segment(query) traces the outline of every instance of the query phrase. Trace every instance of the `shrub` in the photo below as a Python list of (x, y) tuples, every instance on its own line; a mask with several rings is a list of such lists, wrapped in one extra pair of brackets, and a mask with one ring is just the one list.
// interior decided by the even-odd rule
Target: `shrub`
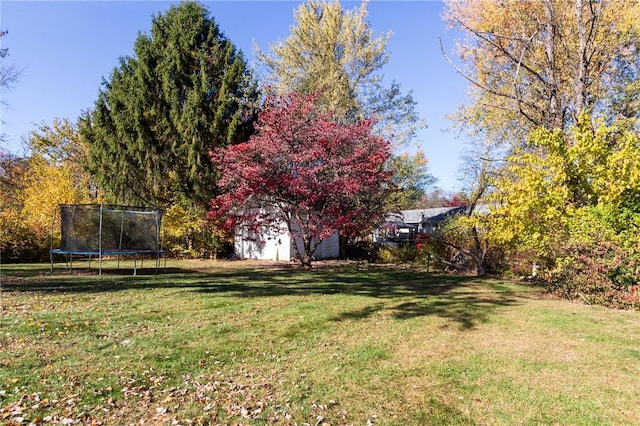
[(356, 242), (347, 244), (346, 253), (347, 259), (356, 260), (365, 260), (371, 262), (379, 262), (379, 254), (381, 246), (376, 243), (368, 241), (360, 241)]
[(551, 290), (569, 298), (581, 298), (589, 303), (624, 309), (640, 309), (640, 278), (638, 273), (640, 269), (638, 255), (631, 250), (622, 248), (613, 243), (604, 241), (592, 245), (580, 244), (572, 248), (572, 254), (558, 260), (555, 268), (551, 270), (548, 279)]
[(378, 260), (383, 263), (407, 264), (416, 263), (425, 263), (423, 253), (412, 243), (408, 243), (396, 246), (386, 245), (381, 245), (378, 254)]
[(163, 227), (164, 247), (171, 256), (176, 257), (198, 258), (200, 257), (209, 258), (228, 257), (233, 251), (231, 240), (214, 224), (206, 220), (205, 213), (176, 204), (166, 210), (163, 220)]

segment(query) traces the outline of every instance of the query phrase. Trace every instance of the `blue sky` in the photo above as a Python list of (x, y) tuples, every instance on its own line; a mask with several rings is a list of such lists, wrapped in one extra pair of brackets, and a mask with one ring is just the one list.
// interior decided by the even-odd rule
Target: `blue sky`
[[(10, 50), (6, 61), (21, 69), (22, 73), (16, 87), (2, 94), (2, 133), (7, 134), (8, 140), (3, 147), (15, 153), (22, 153), (22, 139), (40, 123), (50, 123), (54, 117), (65, 118), (75, 121), (82, 111), (93, 106), (103, 79), (108, 77), (121, 56), (132, 55), (134, 42), (139, 32), (148, 32), (153, 14), (164, 12), (176, 1), (52, 1), (0, 0), (0, 27), (9, 32), (2, 40), (2, 47)], [(429, 159), (430, 172), (439, 179), (438, 186), (448, 192), (461, 188), (457, 178), (461, 152), (466, 144), (449, 130), (451, 123), (443, 116), (453, 113), (464, 100), (467, 89), (466, 81), (457, 74), (440, 53), (438, 37), (442, 37), (446, 49), (451, 50), (455, 36), (441, 21), (442, 1), (393, 1), (371, 0), (368, 6), (370, 24), (377, 35), (391, 30), (393, 34), (388, 45), (392, 58), (382, 71), (386, 78), (400, 83), (405, 93), (411, 90), (418, 105), (418, 112), (429, 126), (418, 135), (418, 145)], [(301, 3), (288, 1), (237, 1), (202, 1), (228, 38), (243, 52), (250, 62), (254, 61), (254, 43), (265, 51), (274, 43), (287, 37), (294, 22), (293, 10)], [(343, 7), (351, 9), (360, 3), (343, 1)]]

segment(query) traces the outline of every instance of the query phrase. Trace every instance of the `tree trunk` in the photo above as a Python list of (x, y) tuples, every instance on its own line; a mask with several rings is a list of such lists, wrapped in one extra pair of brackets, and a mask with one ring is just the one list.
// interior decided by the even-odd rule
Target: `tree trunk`
[(544, 25), (544, 38), (543, 42), (545, 48), (547, 80), (546, 82), (547, 98), (547, 116), (544, 124), (549, 130), (558, 129), (562, 129), (564, 120), (559, 90), (556, 61), (556, 47), (555, 45), (558, 33), (555, 8), (551, 0), (545, 1), (545, 13), (546, 17)]
[(300, 255), (299, 259), (303, 268), (308, 269), (312, 267), (312, 260), (311, 256), (305, 254), (301, 256)]
[[(476, 208), (477, 204), (489, 186), (489, 178), (488, 174), (489, 164), (489, 160), (484, 160), (478, 176), (478, 186), (472, 195), (470, 204), (467, 212), (467, 216), (471, 216)], [(486, 275), (485, 259), (486, 251), (483, 249), (477, 229), (474, 225), (471, 230), (474, 246), (474, 252), (469, 251), (468, 255), (471, 256), (476, 264), (476, 272), (477, 276), (482, 276)]]
[(299, 254), (299, 258), (302, 267), (307, 268), (311, 268), (312, 257), (311, 246), (312, 241), (312, 237), (311, 237), (304, 232), (301, 237), (303, 242), (303, 253)]
[(486, 271), (485, 264), (484, 260), (486, 252), (482, 249), (482, 245), (475, 225), (471, 230), (474, 242), (474, 246), (475, 252), (471, 254), (476, 264), (476, 272), (477, 276), (482, 276), (486, 275)]
[(585, 102), (586, 78), (586, 71), (588, 59), (586, 50), (587, 42), (586, 30), (583, 15), (583, 0), (576, 0), (576, 14), (578, 41), (577, 63), (575, 91), (575, 109), (574, 114), (577, 122), (577, 118), (584, 108)]
[(349, 238), (346, 236), (339, 234), (339, 257), (342, 259), (347, 259), (347, 247), (349, 242)]

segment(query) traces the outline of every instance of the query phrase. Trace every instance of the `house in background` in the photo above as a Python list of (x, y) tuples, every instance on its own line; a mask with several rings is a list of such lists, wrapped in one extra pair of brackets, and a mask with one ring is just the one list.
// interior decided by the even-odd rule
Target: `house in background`
[(446, 207), (422, 209), (410, 210), (404, 210), (400, 212), (403, 218), (403, 222), (407, 224), (416, 225), (418, 233), (432, 233), (436, 231), (443, 222), (452, 217), (458, 215), (467, 213), (467, 206), (457, 206), (455, 207)]
[[(447, 219), (460, 214), (467, 214), (468, 206), (456, 206), (424, 209), (406, 210), (388, 214), (384, 226), (374, 232), (373, 241), (378, 243), (398, 245), (414, 241), (419, 233), (434, 233)], [(234, 240), (234, 255), (240, 259), (248, 259), (282, 261), (290, 261), (296, 259), (293, 240), (286, 226), (282, 224), (278, 230), (272, 229), (264, 229), (261, 233), (257, 233), (245, 227), (237, 227)], [(335, 233), (323, 240), (312, 255), (315, 260), (338, 258), (340, 254), (339, 235)], [(488, 213), (488, 206), (477, 206), (476, 211), (482, 213)], [(300, 240), (298, 247), (303, 247)]]
[(377, 232), (374, 238), (375, 242), (388, 243), (397, 243), (402, 244), (406, 242), (415, 241), (418, 234), (425, 233), (433, 233), (441, 226), (444, 221), (456, 215), (464, 214), (468, 211), (468, 206), (457, 206), (455, 207), (447, 207), (407, 210), (403, 210), (387, 215), (385, 226)]

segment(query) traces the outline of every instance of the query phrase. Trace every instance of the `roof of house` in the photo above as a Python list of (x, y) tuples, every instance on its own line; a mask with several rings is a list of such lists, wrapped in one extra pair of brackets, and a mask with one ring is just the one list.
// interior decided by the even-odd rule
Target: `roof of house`
[[(415, 225), (427, 223), (438, 223), (443, 221), (453, 215), (468, 212), (468, 206), (457, 206), (455, 207), (444, 207), (408, 210), (402, 210), (398, 212), (390, 213), (387, 216), (387, 222), (396, 223), (411, 224)], [(483, 204), (479, 204), (475, 206), (474, 212), (481, 214), (489, 214), (489, 205)]]
[(433, 223), (442, 221), (453, 214), (464, 212), (466, 210), (466, 206), (459, 206), (457, 207), (446, 207), (422, 209), (410, 210), (402, 210), (401, 213), (403, 218), (403, 222), (408, 224)]

